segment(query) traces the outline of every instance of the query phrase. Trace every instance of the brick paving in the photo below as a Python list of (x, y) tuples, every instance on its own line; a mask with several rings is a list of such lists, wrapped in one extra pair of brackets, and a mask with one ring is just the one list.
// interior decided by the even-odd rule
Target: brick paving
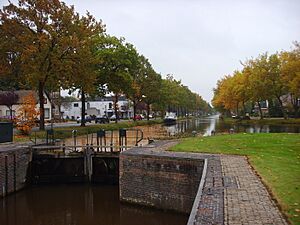
[[(213, 154), (169, 152), (165, 150), (178, 142), (175, 141), (153, 143), (152, 150), (148, 149), (148, 154), (158, 155), (165, 156), (188, 158), (200, 158), (207, 159), (207, 168), (205, 181), (197, 208), (196, 214), (194, 218), (188, 225), (246, 225), (287, 225), (287, 223), (265, 187), (259, 178), (252, 169), (248, 162), (246, 157), (240, 156)], [(140, 150), (132, 152), (134, 154), (141, 154)]]
[(224, 188), (224, 225), (234, 225), (238, 224), (249, 225), (276, 225), (287, 224), (277, 207), (271, 198), (265, 187), (253, 171), (248, 163), (246, 158), (241, 156), (228, 156), (222, 155), (220, 158), (221, 162)]

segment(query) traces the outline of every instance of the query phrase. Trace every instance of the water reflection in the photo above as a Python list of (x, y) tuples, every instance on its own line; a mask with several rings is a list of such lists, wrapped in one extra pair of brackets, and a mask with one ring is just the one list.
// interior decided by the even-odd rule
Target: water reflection
[(202, 118), (197, 118), (185, 120), (178, 121), (176, 125), (166, 126), (161, 125), (156, 127), (155, 125), (157, 133), (153, 132), (152, 131), (152, 135), (157, 137), (168, 136), (172, 136), (183, 133), (190, 133), (193, 131), (197, 131), (197, 133), (206, 136), (211, 136), (212, 132), (221, 133), (229, 133), (231, 129), (232, 131), (237, 133), (241, 132), (252, 133), (300, 133), (300, 126), (294, 125), (281, 124), (277, 125), (242, 124), (230, 123), (226, 123), (220, 119), (217, 115), (213, 116)]
[(0, 200), (0, 224), (7, 225), (81, 225), (138, 225), (142, 224), (147, 225), (175, 225), (186, 224), (187, 220), (187, 215), (178, 214), (129, 205), (120, 204), (119, 199), (118, 186), (100, 186), (78, 185), (61, 185), (59, 186), (41, 186), (29, 188)]

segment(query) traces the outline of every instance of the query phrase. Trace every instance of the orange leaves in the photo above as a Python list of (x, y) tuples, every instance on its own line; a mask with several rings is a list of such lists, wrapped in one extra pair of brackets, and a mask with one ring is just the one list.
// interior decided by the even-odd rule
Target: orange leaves
[(22, 105), (18, 108), (16, 116), (17, 128), (23, 134), (28, 135), (33, 127), (34, 127), (36, 121), (37, 121), (39, 113), (36, 109), (36, 100), (33, 94), (33, 93), (30, 94), (22, 98), (21, 103), (22, 101)]

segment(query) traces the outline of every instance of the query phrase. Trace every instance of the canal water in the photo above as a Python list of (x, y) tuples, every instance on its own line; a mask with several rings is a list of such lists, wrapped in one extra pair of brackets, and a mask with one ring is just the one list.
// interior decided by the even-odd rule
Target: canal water
[(300, 126), (298, 125), (281, 124), (277, 125), (267, 125), (251, 124), (247, 124), (227, 123), (219, 119), (219, 116), (216, 115), (214, 116), (200, 118), (196, 118), (185, 120), (180, 120), (175, 124), (170, 126), (162, 125), (157, 125), (146, 127), (140, 127), (144, 132), (145, 136), (153, 139), (189, 133), (190, 134), (194, 131), (196, 131), (198, 135), (210, 136), (213, 130), (216, 133), (229, 133), (230, 131), (236, 133), (291, 133), (300, 133)]
[(126, 204), (121, 204), (119, 200), (119, 195), (118, 186), (110, 186), (106, 185), (102, 186), (86, 185), (51, 185), (49, 186), (34, 186), (8, 196), (0, 200), (0, 224), (3, 225), (182, 225), (187, 223), (188, 217), (187, 215), (164, 211), (138, 206)]
[[(136, 140), (141, 137), (141, 132), (136, 131), (142, 131), (143, 135), (143, 140), (138, 143), (139, 147), (148, 144), (149, 139), (163, 139), (176, 136), (186, 135), (190, 135), (195, 131), (197, 135), (210, 136), (214, 131), (216, 134), (223, 133), (230, 133), (228, 132), (238, 133), (300, 133), (300, 125), (292, 125), (286, 124), (270, 125), (248, 124), (228, 123), (220, 120), (218, 115), (213, 115), (215, 116), (196, 118), (183, 120), (179, 120), (176, 124), (172, 125), (157, 124), (149, 126), (139, 126), (128, 130), (126, 140), (128, 148), (136, 145)], [(86, 135), (76, 137), (76, 142), (73, 138), (69, 138), (64, 141), (65, 145), (73, 145), (86, 146), (86, 144), (92, 144), (97, 147), (96, 133), (92, 134)], [(102, 142), (102, 145), (111, 146), (109, 145), (119, 146), (119, 131), (107, 131), (105, 141)], [(103, 151), (115, 151), (119, 150), (119, 147), (112, 148), (108, 147)]]

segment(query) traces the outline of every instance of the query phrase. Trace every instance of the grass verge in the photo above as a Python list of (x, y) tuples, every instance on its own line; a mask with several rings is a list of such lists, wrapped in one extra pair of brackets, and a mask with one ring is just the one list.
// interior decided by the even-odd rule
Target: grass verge
[(224, 118), (224, 122), (226, 123), (230, 123), (247, 124), (252, 124), (271, 125), (292, 125), (299, 126), (300, 124), (300, 119), (298, 118), (291, 118), (287, 119), (281, 118), (263, 118), (265, 119), (254, 118), (250, 120), (241, 120), (229, 118)]
[(260, 134), (243, 134), (225, 135), (206, 137), (187, 138), (177, 145), (170, 149), (174, 151), (215, 153), (226, 154), (244, 155), (248, 157), (250, 163), (262, 179), (277, 201), (281, 208), (292, 224), (300, 224), (300, 134), (275, 133), (271, 134), (262, 133)]

